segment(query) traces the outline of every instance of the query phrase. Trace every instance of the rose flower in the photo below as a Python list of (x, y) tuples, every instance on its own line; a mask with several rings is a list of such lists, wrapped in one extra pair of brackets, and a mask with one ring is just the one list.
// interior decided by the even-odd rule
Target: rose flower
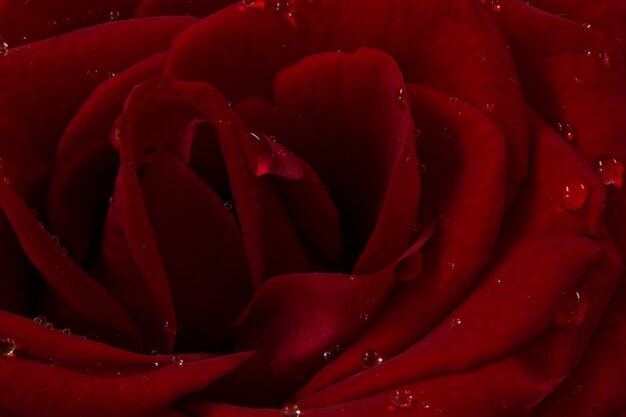
[(622, 184), (626, 153), (626, 0), (279, 0), (0, 0), (0, 417), (337, 417), (341, 416), (626, 417), (626, 195)]

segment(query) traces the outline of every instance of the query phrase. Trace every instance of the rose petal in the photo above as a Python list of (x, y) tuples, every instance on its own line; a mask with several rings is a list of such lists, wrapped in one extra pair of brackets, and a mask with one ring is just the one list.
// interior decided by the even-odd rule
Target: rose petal
[(589, 29), (602, 31), (614, 38), (617, 43), (623, 45), (623, 50), (626, 51), (626, 13), (626, 4), (620, 1), (608, 0), (604, 0), (589, 2), (582, 0), (534, 0), (531, 5), (563, 18), (574, 20), (581, 24), (590, 25)]
[(24, 0), (0, 0), (0, 27), (2, 27), (2, 36), (11, 47), (20, 45), (51, 37), (85, 27), (129, 17), (140, 0), (95, 0), (87, 2), (79, 0), (49, 0), (45, 2)]
[[(139, 132), (145, 129), (137, 138), (148, 138), (144, 131), (153, 131), (156, 125), (150, 115), (164, 114), (158, 112), (167, 111), (171, 120), (165, 123), (189, 123), (191, 118), (181, 113), (174, 116), (172, 110), (189, 109), (207, 119), (215, 129), (232, 188), (232, 194), (242, 231), (253, 280), (258, 284), (264, 279), (284, 273), (299, 271), (306, 272), (310, 270), (310, 264), (296, 233), (295, 226), (288, 217), (284, 206), (268, 177), (282, 174), (278, 171), (273, 171), (272, 175), (257, 176), (258, 166), (251, 165), (250, 152), (254, 153), (253, 139), (249, 134), (249, 129), (236, 118), (223, 98), (210, 86), (200, 83), (184, 83), (161, 79), (136, 88), (128, 106), (126, 120), (133, 123)], [(140, 144), (139, 140), (134, 142), (135, 154), (141, 149), (142, 154), (147, 144)], [(317, 180), (311, 176), (311, 171), (307, 169), (301, 172), (309, 172), (303, 181)], [(287, 152), (276, 157), (287, 158), (297, 158), (292, 154)], [(307, 164), (302, 161), (292, 162), (302, 167)], [(321, 189), (321, 185), (318, 180), (316, 188)], [(158, 116), (157, 120), (169, 120)]]
[(585, 270), (600, 257), (599, 246), (588, 239), (568, 236), (518, 241), (499, 262), (492, 266), (478, 287), (440, 323), (416, 344), (373, 369), (365, 370), (358, 374), (335, 384), (316, 394), (303, 399), (303, 404), (310, 406), (329, 405), (353, 400), (414, 381), (424, 380), (446, 374), (467, 371), (513, 351), (539, 335), (551, 324), (564, 292), (576, 284)]
[[(0, 156), (5, 162), (5, 175), (11, 176), (19, 194), (23, 196), (31, 207), (43, 212), (47, 186), (52, 170), (57, 145), (64, 129), (82, 103), (109, 72), (118, 72), (138, 61), (166, 48), (176, 34), (195, 21), (194, 18), (143, 19), (98, 26), (37, 43), (13, 49), (0, 60), (0, 88), (2, 92), (0, 103), (0, 129), (3, 133), (0, 143)], [(37, 123), (33, 123), (33, 117), (37, 118)]]
[(100, 226), (98, 217), (99, 211), (108, 204), (108, 198), (112, 195), (119, 158), (110, 141), (110, 131), (116, 118), (121, 111), (126, 97), (134, 85), (157, 75), (161, 72), (165, 54), (157, 54), (138, 63), (103, 82), (81, 106), (67, 127), (59, 144), (48, 197), (48, 216), (54, 233), (62, 237), (72, 249), (72, 258), (79, 262), (83, 261), (92, 242), (95, 229)]
[(184, 1), (176, 0), (142, 0), (134, 13), (138, 17), (173, 15), (190, 15), (200, 17), (204, 17), (219, 11), (228, 6), (238, 2), (237, 0), (188, 0)]
[(359, 274), (369, 274), (386, 267), (405, 251), (412, 234), (417, 215), (420, 195), (420, 183), (417, 157), (414, 147), (412, 122), (407, 114), (408, 107), (400, 93), (404, 88), (401, 74), (389, 56), (377, 50), (361, 49), (353, 54), (331, 53), (314, 55), (281, 72), (277, 77), (275, 90), (276, 108), (270, 108), (261, 102), (250, 100), (237, 107), (238, 113), (252, 125), (275, 134), (291, 150), (311, 164), (328, 188), (342, 215), (341, 220), (349, 254), (360, 253), (359, 258), (353, 272)]
[(20, 243), (22, 249), (36, 268), (40, 271), (47, 283), (55, 293), (75, 315), (79, 316), (81, 330), (90, 331), (96, 334), (102, 333), (107, 338), (115, 337), (119, 338), (118, 343), (131, 343), (135, 345), (140, 344), (137, 330), (124, 309), (100, 286), (67, 256), (63, 252), (62, 248), (58, 245), (15, 193), (9, 184), (1, 184), (0, 189), (0, 203)]
[(35, 298), (32, 289), (36, 288), (37, 284), (34, 279), (32, 267), (22, 250), (9, 221), (3, 213), (0, 213), (0, 240), (3, 246), (0, 252), (0, 269), (2, 271), (2, 278), (0, 281), (0, 310), (21, 314), (30, 314), (34, 306)]
[(572, 417), (593, 415), (612, 416), (621, 416), (626, 405), (626, 362), (624, 354), (626, 347), (626, 300), (626, 281), (622, 278), (621, 283), (614, 295), (608, 310), (589, 345), (581, 362), (576, 368), (571, 376), (539, 408), (536, 413), (537, 417), (554, 415), (555, 411)]
[(313, 392), (330, 383), (361, 370), (360, 359), (363, 352), (373, 346), (387, 358), (407, 347), (439, 321), (461, 298), (474, 282), (489, 256), (499, 230), (505, 195), (505, 146), (501, 134), (487, 118), (460, 101), (449, 102), (447, 95), (431, 89), (408, 86), (416, 125), (422, 130), (418, 145), (419, 153), (427, 170), (424, 175), (424, 202), (440, 217), (436, 232), (424, 253), (424, 270), (420, 279), (400, 286), (388, 303), (388, 307), (374, 325), (338, 359), (321, 370), (300, 393), (303, 395)]
[[(4, 395), (0, 399), (0, 407), (25, 417), (80, 416), (88, 415), (99, 416), (148, 416), (164, 408), (177, 399), (200, 389), (234, 370), (251, 356), (251, 352), (211, 358), (189, 358), (182, 356), (166, 365), (149, 369), (129, 371), (111, 374), (94, 372), (88, 369), (77, 371), (59, 364), (43, 362), (20, 356), (18, 349), (13, 356), (1, 359), (3, 370), (0, 380)], [(31, 378), (34, 373), (38, 378)]]
[(406, 273), (413, 277), (417, 276), (421, 269), (421, 258), (419, 250), (431, 235), (427, 232), (404, 254), (387, 268), (371, 275), (361, 276), (323, 273), (284, 275), (268, 281), (257, 290), (237, 333), (238, 348), (244, 350), (258, 350), (272, 358), (272, 370), (280, 377), (289, 379), (308, 378), (312, 371), (320, 368), (326, 360), (335, 359), (341, 352), (345, 343), (349, 343), (377, 313), (394, 287), (399, 275)]
[[(510, 57), (502, 38), (480, 9), (471, 2), (462, 2), (452, 6), (426, 1), (407, 2), (399, 0), (381, 2), (374, 0), (343, 0), (340, 5), (330, 0), (317, 0), (313, 2), (294, 2), (294, 11), (275, 12), (269, 8), (262, 10), (232, 7), (208, 17), (180, 36), (173, 45), (164, 73), (182, 80), (202, 80), (214, 84), (231, 100), (238, 101), (250, 95), (271, 99), (272, 83), (277, 73), (306, 56), (319, 52), (341, 50), (351, 51), (363, 46), (377, 48), (386, 52), (397, 62), (406, 82), (433, 86), (461, 98), (489, 114), (503, 132), (509, 148), (507, 177), (509, 201), (524, 175), (527, 155), (527, 143), (523, 98)], [(342, 28), (336, 31), (328, 31), (327, 27)]]
[(224, 205), (222, 199), (167, 150), (163, 149), (155, 155), (141, 182), (141, 187), (147, 214), (155, 233), (158, 237), (157, 241), (167, 274), (178, 324), (177, 347), (178, 351), (192, 351), (215, 350), (226, 342), (231, 324), (247, 304), (253, 289), (242, 239), (236, 221)]

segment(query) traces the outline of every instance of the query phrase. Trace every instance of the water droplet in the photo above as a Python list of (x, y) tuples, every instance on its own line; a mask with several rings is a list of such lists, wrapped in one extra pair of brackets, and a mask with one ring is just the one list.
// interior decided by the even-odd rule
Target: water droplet
[(54, 330), (54, 326), (53, 323), (49, 322), (45, 322), (44, 324), (43, 322), (43, 326), (47, 329), (50, 330)]
[(7, 42), (0, 38), (0, 56), (6, 56), (8, 53), (9, 49), (9, 45)]
[(605, 67), (609, 67), (611, 66), (611, 62), (609, 53), (607, 52), (600, 52), (598, 56), (598, 57), (602, 63)]
[(37, 315), (33, 320), (36, 324), (43, 325), (46, 323), (47, 323), (47, 318), (43, 315)]
[(0, 354), (4, 357), (8, 357), (13, 355), (15, 350), (15, 344), (14, 340), (6, 338), (2, 339), (0, 339)]
[(614, 157), (609, 156), (605, 156), (600, 158), (596, 162), (596, 168), (601, 177), (604, 184), (608, 186), (613, 186), (617, 188), (621, 188), (623, 180), (622, 180), (624, 168), (622, 162)]
[(369, 314), (364, 312), (359, 314), (359, 319), (363, 321), (368, 321), (369, 319)]
[(98, 69), (88, 69), (86, 73), (87, 79), (91, 81), (98, 81), (100, 78), (100, 73)]
[(427, 169), (427, 166), (424, 164), (420, 163), (418, 166), (418, 171), (421, 175), (422, 174), (426, 173)]
[(492, 0), (491, 3), (491, 8), (494, 12), (499, 13), (502, 11), (502, 5), (499, 0)]
[(400, 87), (396, 94), (396, 101), (399, 106), (402, 110), (406, 110), (407, 108), (407, 100), (405, 91), (404, 87)]
[(413, 232), (417, 233), (422, 227), (421, 223), (415, 223), (412, 227)]
[(295, 9), (292, 4), (290, 0), (274, 0), (272, 8), (274, 12), (278, 15), (291, 26), (294, 27), (296, 26), (296, 21), (294, 16), (295, 12)]
[(404, 161), (408, 163), (409, 162), (413, 159), (413, 155), (414, 154), (410, 153), (406, 155)]
[(71, 333), (72, 333), (70, 328), (64, 328), (62, 331), (63, 333), (67, 335), (71, 335)]
[(556, 122), (556, 127), (558, 131), (568, 142), (573, 143), (575, 140), (575, 133), (574, 129), (572, 125), (566, 122)]
[(456, 267), (455, 262), (451, 261), (450, 261), (446, 263), (447, 267), (451, 270), (455, 270)]
[(175, 365), (181, 366), (184, 364), (184, 360), (180, 356), (176, 355), (172, 357), (172, 363), (177, 364)]
[(112, 21), (117, 21), (120, 17), (120, 13), (119, 9), (115, 9), (117, 8), (113, 9), (109, 12), (109, 20)]
[(341, 345), (337, 345), (333, 347), (324, 352), (323, 355), (324, 359), (328, 362), (330, 362), (334, 360), (338, 357), (341, 352)]
[[(163, 329), (165, 333), (174, 335), (177, 333), (175, 328), (173, 327), (169, 321), (165, 321), (163, 325)], [(142, 248), (145, 249), (146, 245), (142, 245)]]
[(367, 349), (369, 350), (364, 351), (361, 357), (361, 365), (365, 368), (369, 369), (375, 367), (379, 365), (384, 361), (380, 354), (376, 351), (372, 349)]
[(587, 312), (589, 303), (587, 297), (582, 291), (571, 291), (565, 292), (556, 313), (554, 320), (554, 325), (559, 326), (579, 325), (583, 322)]
[(228, 210), (232, 210), (234, 207), (234, 202), (230, 200), (228, 200), (224, 201), (224, 207)]
[(414, 405), (414, 398), (410, 390), (401, 389), (403, 390), (396, 390), (392, 392), (391, 397), (391, 403), (394, 408), (398, 408), (403, 409), (412, 408)]
[(591, 23), (585, 22), (581, 24), (583, 25), (582, 26), (587, 29), (591, 29), (592, 27)]
[(450, 326), (454, 328), (459, 326), (463, 323), (462, 322), (461, 318), (456, 317), (451, 320)]
[(487, 103), (485, 106), (485, 108), (486, 112), (491, 113), (493, 113), (495, 110), (495, 104), (493, 103)]
[(290, 403), (283, 406), (281, 412), (284, 417), (298, 417), (301, 415), (301, 411), (298, 405), (294, 403)]
[(257, 3), (257, 0), (241, 0), (243, 5), (246, 7), (255, 7)]
[(457, 103), (459, 101), (458, 97), (454, 96), (450, 96), (448, 99), (449, 102), (452, 103)]
[(587, 186), (582, 181), (578, 180), (572, 180), (567, 183), (564, 188), (560, 196), (561, 204), (566, 210), (571, 211), (575, 211), (581, 208), (586, 202), (588, 198), (589, 194), (589, 190)]

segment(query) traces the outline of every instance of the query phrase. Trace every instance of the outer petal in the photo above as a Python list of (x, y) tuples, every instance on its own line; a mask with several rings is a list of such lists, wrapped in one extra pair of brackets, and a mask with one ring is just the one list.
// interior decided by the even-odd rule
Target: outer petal
[(0, 5), (0, 27), (2, 27), (2, 36), (11, 48), (20, 45), (51, 37), (85, 27), (129, 17), (140, 0), (93, 0), (86, 2), (79, 0), (54, 0), (50, 1), (10, 0), (1, 0)]
[(0, 408), (24, 417), (92, 416), (148, 416), (164, 408), (175, 400), (200, 389), (234, 370), (252, 356), (251, 352), (213, 358), (207, 355), (182, 355), (174, 357), (137, 355), (85, 340), (77, 336), (66, 335), (61, 332), (47, 329), (30, 321), (0, 313), (0, 322), (3, 334), (14, 339), (16, 348), (12, 356), (0, 358), (0, 365), (3, 371), (0, 375), (0, 384), (3, 394), (0, 398)]
[[(11, 177), (18, 193), (24, 197), (31, 207), (42, 213), (48, 184), (58, 143), (63, 131), (81, 104), (96, 86), (110, 73), (117, 73), (142, 59), (166, 48), (175, 35), (195, 20), (190, 18), (156, 18), (136, 20), (94, 27), (63, 36), (13, 49), (0, 60), (0, 129), (4, 134), (0, 142), (0, 156), (4, 161), (6, 175)], [(111, 55), (117, 56), (115, 60), (110, 59)]]
[(135, 15), (139, 17), (171, 15), (190, 15), (200, 17), (204, 17), (216, 12), (232, 4), (237, 3), (237, 0), (188, 0), (184, 1), (176, 0), (142, 0), (137, 8)]
[(53, 238), (14, 192), (9, 183), (5, 180), (0, 186), (0, 203), (25, 253), (41, 273), (53, 292), (73, 314), (73, 318), (65, 317), (71, 324), (80, 327), (83, 332), (90, 331), (90, 336), (97, 335), (110, 340), (114, 337), (116, 343), (136, 345), (140, 344), (136, 328), (125, 311), (111, 296), (76, 265), (63, 251)]

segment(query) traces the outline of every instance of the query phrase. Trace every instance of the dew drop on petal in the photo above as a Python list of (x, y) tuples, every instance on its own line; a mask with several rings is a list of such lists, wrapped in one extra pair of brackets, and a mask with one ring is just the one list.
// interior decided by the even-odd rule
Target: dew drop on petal
[(298, 417), (301, 415), (301, 411), (298, 405), (294, 403), (288, 403), (283, 406), (281, 412), (284, 417)]
[(624, 168), (622, 162), (614, 157), (609, 156), (605, 156), (600, 158), (596, 162), (596, 168), (604, 184), (608, 186), (613, 186), (617, 188), (622, 188), (623, 178), (622, 180)]
[(589, 302), (587, 296), (581, 291), (574, 291), (565, 292), (556, 313), (554, 320), (554, 324), (557, 326), (579, 325), (583, 322), (587, 312)]
[(323, 353), (323, 358), (324, 356), (325, 361), (330, 362), (334, 360), (338, 357), (341, 352), (341, 347), (340, 345), (336, 345)]
[(495, 104), (493, 103), (487, 103), (485, 106), (485, 108), (486, 112), (491, 113), (493, 113), (495, 110)]
[(63, 333), (67, 335), (71, 335), (72, 331), (71, 333), (71, 329), (67, 328), (64, 328), (62, 331)]
[(401, 390), (396, 390), (392, 392), (391, 397), (391, 403), (393, 408), (397, 408), (404, 409), (411, 408), (415, 405), (413, 395), (410, 390), (400, 389)]
[(15, 351), (15, 344), (14, 340), (7, 338), (2, 338), (4, 339), (0, 339), (0, 354), (4, 357), (8, 357), (13, 355)]
[(363, 321), (368, 321), (369, 319), (369, 314), (364, 312), (359, 314), (359, 319)]
[(462, 322), (461, 318), (456, 317), (452, 319), (450, 323), (450, 326), (454, 328), (459, 327), (462, 323)]
[(491, 3), (491, 8), (493, 12), (500, 13), (502, 10), (502, 5), (499, 0), (492, 0)]
[(383, 360), (382, 356), (376, 351), (372, 349), (367, 349), (369, 350), (364, 351), (361, 357), (361, 365), (365, 368), (369, 369), (377, 366), (381, 364)]
[(608, 52), (600, 52), (598, 56), (598, 57), (602, 63), (605, 67), (610, 67), (611, 65), (611, 61), (610, 56)]
[(120, 13), (119, 9), (115, 8), (109, 11), (109, 20), (112, 21), (117, 21), (120, 17)]
[(407, 102), (406, 93), (404, 87), (400, 87), (396, 94), (396, 101), (398, 105), (402, 110), (406, 110), (407, 108)]
[(427, 169), (427, 166), (424, 164), (420, 163), (418, 166), (418, 171), (421, 175), (422, 174), (426, 173)]
[(579, 180), (570, 180), (565, 186), (560, 197), (561, 204), (563, 208), (569, 211), (575, 211), (581, 208), (587, 201), (589, 194), (589, 190), (585, 183)]
[(558, 131), (569, 143), (573, 143), (575, 140), (575, 132), (573, 126), (567, 122), (557, 122), (556, 127)]
[(9, 48), (9, 44), (1, 38), (0, 39), (0, 57), (6, 56), (8, 54)]
[(43, 325), (46, 323), (47, 323), (47, 318), (43, 315), (37, 315), (33, 320), (36, 324)]
[(176, 355), (172, 357), (172, 363), (177, 364), (175, 365), (181, 366), (184, 364), (184, 360), (180, 356)]
[(231, 200), (227, 200), (223, 202), (224, 206), (227, 210), (233, 210), (234, 206), (234, 202)]
[(582, 26), (587, 29), (591, 29), (592, 27), (591, 23), (585, 22), (581, 24), (583, 25)]

